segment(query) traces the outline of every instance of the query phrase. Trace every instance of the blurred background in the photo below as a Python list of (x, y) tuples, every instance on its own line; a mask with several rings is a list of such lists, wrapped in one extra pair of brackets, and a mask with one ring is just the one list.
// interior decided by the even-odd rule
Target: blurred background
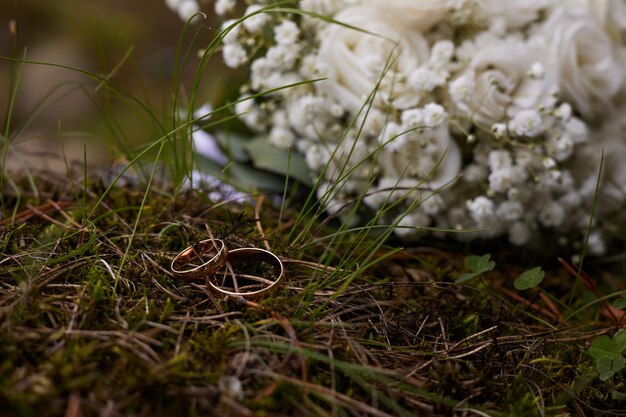
[[(89, 168), (105, 167), (121, 154), (128, 153), (163, 136), (163, 129), (173, 129), (173, 101), (176, 94), (180, 104), (185, 105), (192, 89), (199, 60), (198, 51), (209, 44), (219, 25), (213, 15), (191, 25), (185, 36), (181, 38), (185, 23), (160, 0), (0, 0), (0, 115), (2, 119), (2, 137), (8, 130), (9, 156), (6, 167), (20, 170), (37, 169), (66, 171), (64, 158), (83, 162), (85, 152)], [(222, 96), (228, 87), (232, 71), (225, 71), (217, 54), (211, 61), (200, 82), (196, 107)], [(113, 92), (79, 71), (42, 64), (22, 63), (14, 59), (19, 59), (66, 66), (106, 77), (130, 95)], [(176, 52), (180, 41), (184, 51), (190, 48), (188, 63), (177, 65)], [(180, 88), (176, 91), (175, 82), (179, 72), (182, 76)], [(140, 101), (147, 111), (131, 99), (129, 95)]]

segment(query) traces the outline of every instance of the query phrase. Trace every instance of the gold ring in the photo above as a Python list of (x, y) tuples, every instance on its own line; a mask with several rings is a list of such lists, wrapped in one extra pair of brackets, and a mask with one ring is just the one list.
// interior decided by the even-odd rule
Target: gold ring
[(247, 299), (257, 298), (278, 287), (285, 275), (282, 261), (273, 253), (263, 249), (250, 247), (234, 249), (228, 252), (226, 266), (209, 278), (208, 283), (212, 290), (220, 294), (235, 297), (243, 297)]
[[(177, 255), (172, 261), (171, 266), (172, 272), (177, 276), (183, 278), (192, 278), (205, 277), (219, 269), (225, 264), (228, 255), (228, 251), (224, 242), (219, 239), (206, 239), (188, 247)], [(207, 255), (213, 256), (206, 260)], [(186, 270), (180, 268), (187, 266)]]

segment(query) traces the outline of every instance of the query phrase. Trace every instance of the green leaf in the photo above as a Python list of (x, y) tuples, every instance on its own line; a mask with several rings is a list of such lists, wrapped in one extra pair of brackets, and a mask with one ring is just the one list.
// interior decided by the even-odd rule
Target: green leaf
[(601, 381), (605, 381), (611, 378), (614, 374), (614, 372), (610, 370), (609, 371), (602, 373), (600, 373), (599, 377)]
[(266, 138), (260, 137), (246, 143), (244, 146), (248, 152), (254, 166), (261, 169), (284, 176), (288, 176), (310, 187), (314, 186), (310, 175), (310, 171), (304, 157), (294, 150), (279, 148), (270, 144)]
[(202, 171), (206, 173), (219, 178), (222, 175), (224, 167), (218, 163), (200, 154), (196, 153), (194, 156), (196, 164)]
[(620, 355), (616, 357), (615, 357), (612, 362), (612, 367), (611, 369), (616, 373), (621, 371), (625, 367), (626, 363), (626, 359), (621, 355)]
[(467, 274), (462, 274), (460, 277), (455, 280), (455, 283), (460, 284), (464, 283), (472, 279), (478, 275), (479, 274), (473, 273), (465, 273)]
[(618, 331), (613, 335), (613, 341), (615, 345), (615, 346), (620, 352), (624, 352), (626, 349), (626, 329), (622, 329)]
[(616, 390), (612, 390), (611, 392), (611, 396), (613, 400), (618, 401), (622, 401), (622, 400), (626, 399), (626, 394), (620, 392)]
[(620, 295), (620, 298), (616, 299), (613, 303), (613, 305), (615, 308), (622, 309), (626, 308), (626, 291), (622, 291)]
[(611, 372), (613, 372), (613, 365), (612, 367), (613, 361), (610, 359), (606, 358), (602, 358), (597, 361), (596, 368), (596, 369), (600, 375), (605, 374)]
[(540, 267), (536, 267), (522, 273), (514, 282), (514, 285), (517, 290), (525, 290), (536, 286), (544, 279), (545, 273)]
[(239, 188), (247, 191), (253, 193), (259, 190), (273, 192), (281, 192), (284, 188), (285, 183), (284, 178), (279, 175), (257, 169), (249, 164), (234, 163), (229, 165), (227, 173), (232, 176), (233, 182)]
[(588, 351), (589, 353), (594, 359), (599, 360), (605, 358), (611, 359), (622, 352), (619, 350), (614, 342), (610, 337), (606, 335), (602, 335), (594, 339)]
[(624, 369), (626, 363), (626, 359), (621, 355), (617, 355), (612, 359), (604, 357), (597, 360), (596, 365), (596, 369), (599, 374), (600, 379), (604, 381), (610, 378), (617, 373)]
[(215, 132), (214, 136), (223, 151), (232, 161), (241, 162), (249, 162), (250, 158), (244, 149), (246, 144), (250, 142), (250, 137), (230, 132)]
[(465, 266), (471, 271), (477, 273), (481, 273), (493, 270), (495, 266), (495, 262), (490, 260), (490, 254), (486, 254), (482, 256), (473, 255), (465, 258)]
[(466, 282), (483, 273), (493, 270), (495, 266), (495, 262), (490, 260), (490, 254), (486, 254), (482, 256), (473, 255), (466, 257), (464, 261), (465, 268), (471, 272), (463, 274), (458, 278), (454, 282), (458, 284)]

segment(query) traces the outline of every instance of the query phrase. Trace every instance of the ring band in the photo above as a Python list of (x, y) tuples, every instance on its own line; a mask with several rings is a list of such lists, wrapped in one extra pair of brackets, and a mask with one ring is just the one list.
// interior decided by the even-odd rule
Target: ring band
[[(247, 299), (254, 299), (278, 287), (284, 278), (284, 267), (282, 262), (274, 253), (260, 248), (247, 247), (243, 248), (234, 249), (228, 252), (226, 266), (228, 267), (222, 269), (220, 274), (214, 274), (208, 281), (209, 286), (216, 292), (224, 295), (236, 297), (243, 297)], [(244, 269), (258, 269), (261, 262), (266, 263), (272, 266), (272, 271), (266, 271), (264, 276), (253, 275), (258, 271), (249, 274), (244, 272), (237, 272), (236, 268), (238, 264), (244, 267)], [(216, 285), (213, 281), (218, 281), (221, 280), (221, 285)], [(241, 279), (243, 285), (240, 286), (237, 277)], [(274, 279), (267, 278), (273, 275)], [(230, 281), (228, 285), (225, 282)]]
[[(224, 242), (219, 239), (206, 239), (188, 247), (177, 255), (172, 261), (171, 266), (171, 270), (176, 276), (184, 278), (192, 278), (205, 277), (219, 269), (225, 264), (228, 255), (228, 251)], [(180, 268), (190, 264), (195, 260), (201, 260), (202, 264), (186, 269)], [(205, 261), (202, 255), (209, 255), (213, 253), (216, 254), (207, 261)]]

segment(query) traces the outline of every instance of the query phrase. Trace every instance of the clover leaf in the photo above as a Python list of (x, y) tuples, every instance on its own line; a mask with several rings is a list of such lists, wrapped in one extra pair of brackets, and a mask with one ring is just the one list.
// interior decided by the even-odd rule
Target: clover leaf
[(596, 361), (596, 369), (601, 380), (604, 381), (610, 378), (617, 373), (624, 369), (626, 365), (626, 358), (624, 358), (623, 353), (626, 349), (626, 330), (622, 329), (614, 334), (613, 339), (605, 334), (594, 339), (588, 351), (589, 355), (593, 357)]
[(624, 291), (620, 293), (620, 298), (616, 299), (613, 303), (613, 307), (617, 308), (618, 309), (622, 309), (626, 308), (626, 291)]
[(480, 275), (485, 272), (493, 270), (495, 266), (495, 262), (490, 260), (491, 255), (489, 254), (482, 255), (484, 256), (473, 255), (466, 257), (464, 261), (465, 269), (471, 272), (463, 274), (458, 278), (454, 282), (458, 284), (466, 282)]
[(514, 285), (517, 290), (525, 290), (537, 286), (543, 279), (546, 273), (539, 267), (535, 267), (522, 273), (519, 277), (514, 280)]

